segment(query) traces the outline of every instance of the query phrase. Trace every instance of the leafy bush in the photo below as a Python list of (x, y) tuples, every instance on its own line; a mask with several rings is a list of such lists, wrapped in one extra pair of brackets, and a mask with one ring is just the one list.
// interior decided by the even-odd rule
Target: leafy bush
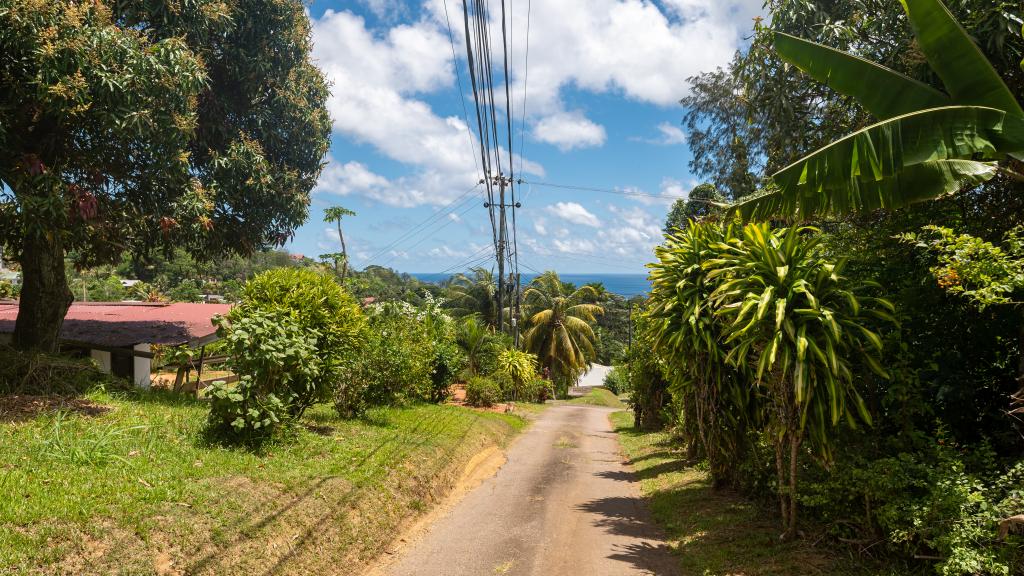
[[(298, 417), (312, 404), (329, 399), (346, 366), (358, 352), (365, 325), (365, 319), (356, 301), (329, 276), (308, 269), (278, 268), (257, 275), (244, 286), (239, 304), (228, 314), (228, 320), (233, 323), (248, 317), (268, 318), (267, 314), (288, 319), (298, 332), (312, 337), (316, 368), (277, 379), (277, 386), (288, 386), (288, 391), (275, 390), (276, 396), (285, 401), (290, 417)], [(265, 354), (251, 346), (249, 350), (241, 348), (232, 355), (252, 354), (256, 360)], [(249, 360), (242, 357), (241, 362), (248, 366)]]
[(555, 390), (554, 385), (551, 381), (543, 379), (533, 379), (527, 386), (527, 391), (524, 399), (532, 402), (543, 403), (555, 397)]
[(441, 401), (447, 396), (449, 387), (463, 367), (465, 357), (456, 342), (455, 322), (440, 309), (440, 304), (427, 293), (420, 308), (403, 302), (394, 302), (373, 306), (368, 310), (369, 324), (363, 335), (363, 343), (358, 353), (347, 362), (335, 392), (335, 407), (342, 416), (349, 417), (359, 414), (366, 406), (399, 404), (410, 400)]
[(484, 377), (474, 377), (469, 379), (466, 385), (466, 401), (468, 405), (479, 407), (489, 407), (496, 403), (501, 399), (502, 391), (498, 383), (492, 379)]
[(316, 348), (318, 332), (305, 329), (285, 311), (272, 312), (255, 310), (244, 314), (236, 314), (233, 321), (223, 318), (218, 319), (218, 329), (230, 358), (230, 364), (240, 379), (235, 383), (215, 382), (208, 390), (211, 406), (209, 420), (210, 428), (223, 435), (245, 439), (260, 439), (270, 434), (280, 425), (302, 414), (295, 406), (304, 404), (310, 395), (308, 388), (317, 381), (323, 364)]
[(622, 394), (629, 390), (629, 374), (625, 365), (616, 365), (606, 374), (603, 380), (603, 386), (616, 395)]
[(513, 400), (527, 400), (536, 395), (529, 390), (529, 386), (537, 376), (536, 368), (537, 360), (536, 355), (513, 348), (506, 348), (498, 353), (496, 374), (500, 375), (508, 382), (505, 391), (507, 397)]

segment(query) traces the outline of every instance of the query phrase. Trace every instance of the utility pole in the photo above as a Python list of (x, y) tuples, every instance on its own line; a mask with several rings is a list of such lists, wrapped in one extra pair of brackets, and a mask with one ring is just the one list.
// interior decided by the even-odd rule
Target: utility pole
[[(506, 208), (513, 207), (517, 208), (521, 207), (521, 203), (509, 204), (505, 202), (506, 186), (511, 185), (511, 180), (500, 173), (494, 177), (494, 182), (499, 188), (499, 201), (496, 205), (488, 202), (483, 203), (485, 208), (491, 208), (497, 206), (499, 210), (499, 217), (498, 236), (496, 248), (496, 253), (498, 268), (498, 286), (497, 295), (498, 317), (498, 332), (504, 332), (504, 308), (506, 300), (505, 253), (507, 242)], [(510, 324), (514, 329), (515, 337), (518, 341), (518, 330), (517, 321)], [(517, 286), (515, 307), (518, 312), (519, 300), (519, 291)], [(510, 311), (513, 304), (509, 301)]]

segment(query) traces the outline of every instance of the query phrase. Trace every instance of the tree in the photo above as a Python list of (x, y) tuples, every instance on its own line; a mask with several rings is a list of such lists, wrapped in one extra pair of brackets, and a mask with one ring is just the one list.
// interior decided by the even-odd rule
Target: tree
[(548, 271), (536, 278), (524, 292), (523, 298), (529, 317), (528, 328), (524, 335), (524, 348), (537, 356), (541, 366), (549, 370), (553, 381), (564, 388), (572, 385), (589, 366), (595, 355), (594, 343), (596, 337), (592, 326), (596, 321), (596, 315), (603, 314), (603, 307), (590, 303), (598, 296), (592, 286), (584, 286), (570, 293), (566, 293), (557, 273)]
[(328, 90), (321, 74), (309, 61), (309, 22), (298, 0), (197, 1), (172, 11), (160, 2), (133, 0), (117, 2), (38, 2), (27, 0), (0, 0), (0, 189), (0, 228), (4, 242), (22, 265), (24, 285), (13, 341), (21, 348), (54, 349), (71, 297), (63, 267), (67, 255), (80, 267), (117, 262), (122, 253), (142, 254), (181, 245), (204, 257), (226, 252), (246, 253), (285, 242), (306, 217), (310, 191), (318, 179), (331, 125), (325, 106)]
[(700, 184), (692, 189), (684, 200), (682, 198), (675, 200), (665, 222), (664, 231), (667, 235), (677, 228), (682, 229), (688, 226), (691, 221), (699, 221), (710, 216), (718, 215), (722, 212), (726, 202), (726, 198), (718, 192), (713, 184)]
[(748, 371), (767, 396), (769, 436), (774, 443), (780, 509), (787, 537), (796, 536), (797, 459), (806, 438), (816, 453), (828, 460), (835, 429), (842, 419), (854, 426), (856, 415), (867, 423), (872, 420), (853, 380), (852, 362), (858, 358), (883, 379), (889, 377), (877, 358), (883, 347), (880, 336), (868, 328), (873, 321), (895, 322), (892, 305), (886, 300), (858, 294), (870, 284), (855, 285), (842, 277), (843, 261), (830, 262), (821, 255), (820, 238), (812, 228), (794, 227), (771, 230), (766, 223), (747, 224), (741, 236), (715, 246), (721, 255), (701, 265), (709, 269), (708, 280), (720, 282), (709, 298), (716, 303), (715, 314), (726, 320), (723, 343), (730, 348), (724, 358), (741, 371)]
[(774, 46), (781, 57), (839, 93), (849, 95), (881, 121), (827, 145), (773, 174), (765, 191), (738, 203), (736, 209), (746, 217), (798, 214), (803, 218), (815, 214), (839, 214), (881, 208), (897, 208), (958, 191), (993, 179), (1008, 159), (1024, 160), (1024, 110), (983, 53), (939, 0), (902, 0), (919, 47), (935, 75), (942, 80), (945, 92), (862, 58), (783, 33), (773, 33)]
[(347, 251), (341, 225), (341, 221), (344, 216), (356, 216), (355, 212), (340, 206), (332, 206), (324, 210), (324, 221), (329, 223), (334, 222), (336, 223), (341, 249), (341, 253), (327, 254), (322, 257), (333, 258), (336, 275), (339, 274), (339, 258), (342, 265), (340, 272), (340, 279), (343, 284), (344, 282), (348, 265)]
[(475, 314), (489, 327), (496, 327), (498, 322), (497, 295), (497, 285), (492, 271), (481, 267), (471, 268), (471, 275), (459, 274), (452, 278), (447, 295), (451, 312), (454, 316), (459, 317)]

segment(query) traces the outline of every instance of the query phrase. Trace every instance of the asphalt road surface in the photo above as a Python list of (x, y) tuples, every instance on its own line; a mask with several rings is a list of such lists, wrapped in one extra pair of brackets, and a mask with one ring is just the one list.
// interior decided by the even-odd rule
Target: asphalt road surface
[(565, 576), (675, 575), (677, 562), (670, 554), (639, 495), (639, 483), (632, 469), (623, 463), (616, 437), (608, 420), (609, 409), (588, 406), (560, 405), (548, 408), (532, 426), (509, 449), (506, 463), (495, 475), (470, 492), (406, 548), (398, 551), (390, 564), (381, 567), (380, 572), (393, 576), (475, 576), (510, 575)]

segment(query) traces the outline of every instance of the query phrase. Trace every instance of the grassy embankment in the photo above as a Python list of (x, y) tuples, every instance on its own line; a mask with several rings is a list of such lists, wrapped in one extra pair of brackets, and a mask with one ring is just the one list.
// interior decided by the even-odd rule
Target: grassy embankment
[(678, 556), (682, 576), (708, 576), (721, 575), (740, 576), (769, 575), (790, 576), (820, 574), (851, 576), (856, 575), (896, 575), (901, 573), (877, 565), (864, 558), (849, 556), (825, 548), (825, 544), (815, 545), (808, 539), (785, 543), (777, 541), (780, 530), (771, 513), (737, 494), (712, 488), (708, 472), (687, 464), (684, 452), (667, 432), (642, 432), (633, 428), (633, 417), (631, 412), (618, 412), (610, 415), (624, 452), (631, 462), (654, 518), (665, 531), (670, 544)]
[(328, 405), (312, 408), (293, 437), (255, 451), (220, 446), (202, 439), (208, 405), (189, 398), (156, 393), (119, 395), (100, 391), (83, 396), (92, 408), (75, 411), (12, 411), (12, 398), (0, 397), (0, 569), (0, 573), (80, 573), (183, 574), (356, 573), (363, 564), (386, 549), (401, 526), (439, 500), (458, 479), (470, 457), (489, 446), (502, 445), (527, 424), (522, 418), (449, 406), (424, 405), (373, 410), (362, 420), (347, 421), (337, 418)]
[(608, 389), (601, 387), (594, 387), (586, 395), (567, 401), (572, 404), (582, 404), (614, 408), (625, 408), (625, 404), (613, 393)]

